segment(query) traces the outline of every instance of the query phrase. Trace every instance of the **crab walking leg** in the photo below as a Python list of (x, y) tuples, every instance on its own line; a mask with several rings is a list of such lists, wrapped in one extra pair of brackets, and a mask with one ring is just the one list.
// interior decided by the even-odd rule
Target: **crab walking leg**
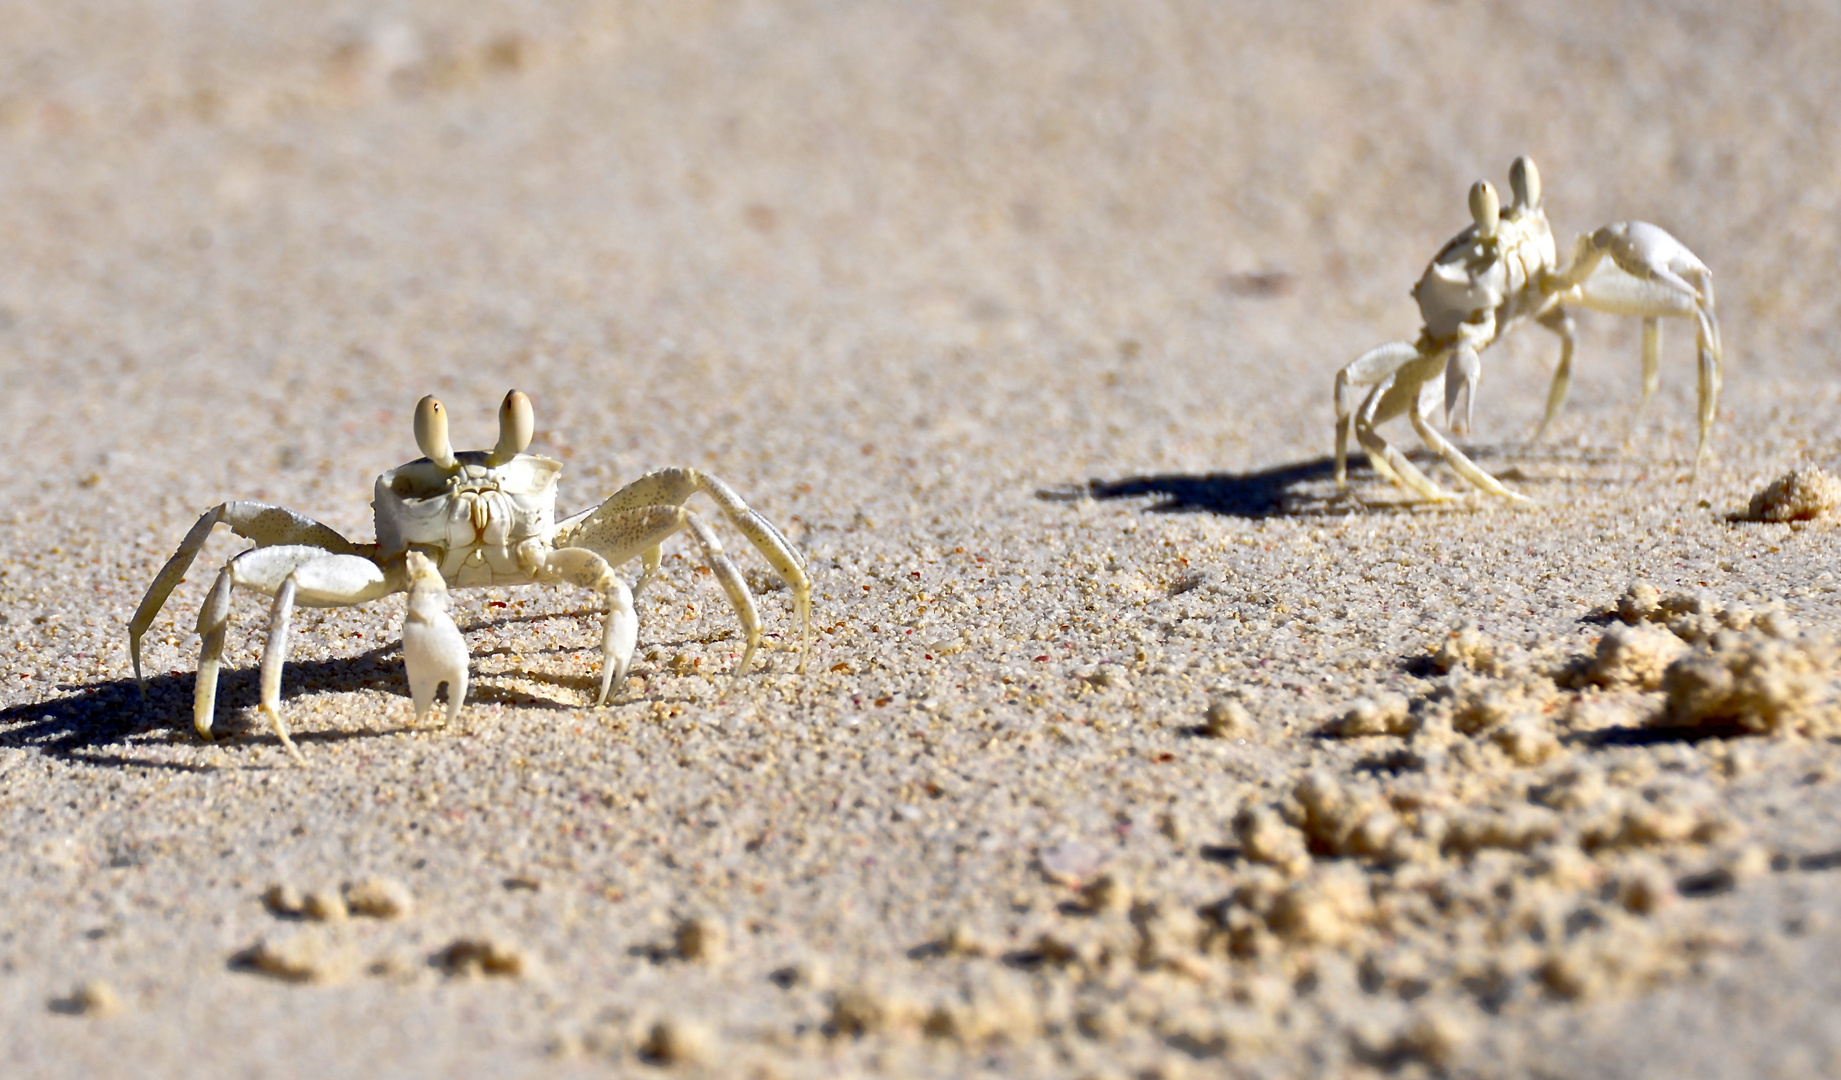
[(1661, 338), (1659, 318), (1653, 316), (1644, 318), (1641, 325), (1641, 346), (1642, 382), (1638, 405), (1632, 414), (1623, 445), (1628, 448), (1633, 440), (1649, 403), (1659, 385), (1660, 342)]
[[(734, 489), (718, 478), (691, 468), (670, 468), (648, 474), (628, 484), (587, 515), (569, 519), (558, 531), (558, 545), (579, 545), (579, 537), (615, 515), (647, 507), (680, 507), (696, 492), (703, 491), (767, 561), (794, 593), (795, 615), (800, 625), (799, 672), (804, 670), (810, 632), (811, 583), (804, 569), (804, 560), (777, 527), (746, 504)], [(660, 555), (657, 540), (651, 546), (615, 557), (594, 543), (586, 544), (604, 553), (617, 565), (639, 554), (643, 559), (643, 572), (633, 591), (638, 595), (658, 569)]]
[(1569, 389), (1571, 369), (1576, 343), (1576, 322), (1560, 307), (1556, 306), (1537, 319), (1540, 324), (1558, 335), (1561, 340), (1561, 351), (1548, 396), (1543, 417), (1532, 440), (1540, 440), (1560, 410)]
[(194, 701), (194, 728), (203, 739), (210, 740), (219, 670), (226, 639), (233, 581), (231, 568), (227, 564), (220, 571), (199, 613), (196, 630), (202, 641), (195, 680)]
[(223, 568), (200, 613), (198, 630), (203, 641), (194, 700), (194, 725), (201, 737), (210, 740), (217, 680), (227, 627), (233, 585), (250, 588), (275, 597), (262, 661), (260, 709), (291, 753), (300, 757), (279, 714), (279, 685), (288, 647), (290, 617), (295, 603), (311, 607), (353, 606), (400, 590), (400, 574), (394, 577), (363, 556), (329, 553), (321, 548), (304, 545), (279, 545), (249, 550), (231, 559)]
[[(572, 548), (583, 548), (597, 552), (609, 562), (618, 565), (647, 550), (656, 548), (663, 540), (680, 531), (690, 532), (717, 582), (721, 585), (744, 633), (746, 644), (728, 690), (748, 671), (763, 634), (759, 615), (745, 580), (725, 552), (719, 538), (697, 514), (681, 506), (652, 505), (596, 517), (570, 539)], [(797, 597), (801, 617), (809, 614), (809, 596), (801, 595)]]
[(527, 541), (520, 553), (521, 560), (529, 560), (535, 580), (548, 584), (569, 584), (595, 591), (605, 597), (602, 676), (596, 706), (605, 705), (614, 686), (624, 684), (637, 641), (637, 617), (630, 589), (614, 571), (612, 563), (594, 551), (583, 548), (543, 550), (534, 541)]
[[(1347, 448), (1355, 412), (1349, 408), (1346, 395), (1349, 386), (1377, 386), (1390, 378), (1403, 366), (1419, 358), (1421, 354), (1416, 344), (1405, 342), (1392, 342), (1371, 349), (1343, 368), (1335, 375), (1334, 398), (1337, 420), (1337, 436), (1335, 454), (1335, 480), (1339, 490), (1346, 487), (1346, 468)], [(1383, 466), (1376, 469), (1392, 479), (1392, 472)]]
[(1477, 466), (1452, 443), (1437, 432), (1425, 417), (1426, 410), (1418, 410), (1411, 413), (1411, 423), (1425, 444), (1439, 454), (1456, 471), (1473, 485), (1486, 493), (1522, 503), (1533, 503), (1532, 499), (1505, 487), (1494, 477)]
[(216, 524), (227, 524), (236, 535), (253, 540), (259, 548), (280, 545), (305, 545), (333, 553), (355, 554), (360, 548), (328, 526), (284, 508), (253, 501), (239, 500), (221, 503), (202, 514), (150, 586), (129, 625), (129, 650), (135, 678), (144, 695), (140, 642), (170, 595), (182, 580)]
[(417, 551), (406, 553), (406, 568), (409, 579), (408, 594), (401, 641), (417, 724), (423, 724), (432, 708), (437, 689), (442, 682), (448, 685), (447, 723), (454, 723), (467, 694), (469, 659), (465, 641), (449, 612), (448, 586), (431, 560)]
[[(1643, 222), (1625, 222), (1579, 237), (1572, 266), (1556, 277), (1556, 284), (1573, 289), (1572, 299), (1593, 310), (1644, 317), (1646, 322), (1665, 317), (1695, 317), (1699, 368), (1699, 435), (1694, 466), (1696, 475), (1706, 456), (1721, 383), (1722, 352), (1716, 314), (1711, 271), (1679, 241), (1659, 227)], [(1652, 339), (1645, 325), (1645, 385), (1647, 390)], [(1659, 354), (1659, 335), (1652, 340)]]
[(1404, 413), (1430, 412), (1442, 392), (1442, 373), (1433, 379), (1422, 383), (1406, 380), (1399, 376), (1391, 376), (1373, 391), (1365, 401), (1355, 420), (1355, 434), (1376, 471), (1389, 480), (1407, 487), (1430, 501), (1447, 501), (1458, 497), (1435, 483), (1373, 429), (1377, 426)]

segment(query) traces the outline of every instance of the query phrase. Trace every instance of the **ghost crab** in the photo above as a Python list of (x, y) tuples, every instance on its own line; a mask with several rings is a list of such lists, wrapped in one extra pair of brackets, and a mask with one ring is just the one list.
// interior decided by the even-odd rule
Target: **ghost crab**
[[(555, 504), (560, 462), (528, 452), (535, 422), (529, 398), (514, 389), (499, 407), (500, 439), (492, 450), (453, 452), (444, 409), (431, 395), (418, 402), (413, 420), (416, 442), (424, 457), (381, 474), (374, 485), (375, 543), (353, 543), (330, 527), (284, 508), (243, 500), (222, 503), (203, 514), (153, 581), (129, 625), (129, 650), (135, 675), (144, 692), (140, 640), (218, 523), (257, 545), (227, 560), (202, 606), (196, 628), (202, 639), (194, 701), (194, 724), (209, 741), (233, 587), (252, 588), (274, 598), (261, 668), (260, 709), (290, 753), (299, 756), (279, 711), (279, 689), (293, 607), (349, 607), (402, 591), (411, 593), (405, 628), (405, 657), (419, 719), (442, 681), (448, 682), (450, 717), (465, 696), (467, 656), (464, 642), (446, 611), (445, 587), (565, 583), (593, 590), (604, 598), (603, 659), (597, 707), (625, 677), (638, 637), (634, 599), (659, 569), (663, 540), (688, 530), (740, 620), (747, 641), (730, 686), (747, 672), (763, 633), (751, 592), (708, 524), (683, 504), (697, 491), (706, 494), (791, 588), (800, 631), (800, 672), (809, 638), (811, 589), (802, 558), (774, 525), (747, 506), (727, 483), (691, 468), (668, 468), (636, 479), (599, 505), (556, 521)], [(640, 557), (643, 571), (630, 589), (613, 568)]]
[[(1629, 430), (1631, 435), (1657, 385), (1661, 317), (1692, 317), (1697, 321), (1699, 435), (1693, 470), (1695, 474), (1705, 459), (1721, 381), (1721, 351), (1710, 270), (1680, 242), (1658, 226), (1632, 220), (1579, 235), (1569, 265), (1559, 266), (1552, 230), (1542, 209), (1539, 173), (1531, 160), (1521, 156), (1510, 167), (1513, 204), (1503, 212), (1495, 188), (1480, 179), (1469, 192), (1473, 224), (1444, 245), (1413, 290), (1425, 324), (1416, 342), (1391, 342), (1372, 349), (1338, 372), (1335, 382), (1337, 425), (1335, 476), (1339, 489), (1346, 487), (1347, 445), (1351, 430), (1379, 474), (1431, 501), (1454, 499), (1376, 432), (1377, 425), (1406, 414), (1422, 440), (1468, 482), (1487, 494), (1529, 503), (1479, 467), (1434, 429), (1428, 419), (1442, 393), (1448, 427), (1461, 395), (1467, 427), (1481, 370), (1479, 353), (1518, 325), (1532, 319), (1560, 336), (1561, 352), (1536, 440), (1546, 431), (1567, 395), (1576, 328), (1567, 305), (1642, 318), (1643, 391)], [(1345, 394), (1350, 386), (1372, 387), (1356, 409), (1350, 410)]]

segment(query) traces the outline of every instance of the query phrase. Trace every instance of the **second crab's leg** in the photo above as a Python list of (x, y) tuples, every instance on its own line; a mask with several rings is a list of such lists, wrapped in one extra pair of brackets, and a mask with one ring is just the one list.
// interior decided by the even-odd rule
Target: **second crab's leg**
[(1376, 472), (1397, 485), (1406, 487), (1429, 501), (1440, 502), (1457, 498), (1455, 494), (1439, 486), (1375, 430), (1376, 426), (1405, 413), (1417, 416), (1432, 409), (1442, 392), (1442, 373), (1427, 381), (1420, 381), (1418, 372), (1409, 371), (1401, 374), (1391, 375), (1373, 390), (1358, 411), (1354, 423), (1355, 434)]
[(1550, 388), (1543, 417), (1533, 438), (1534, 442), (1540, 440), (1560, 410), (1569, 389), (1571, 369), (1576, 343), (1576, 323), (1562, 307), (1555, 306), (1537, 319), (1540, 324), (1558, 335), (1561, 340), (1561, 353)]
[(1421, 409), (1410, 412), (1411, 422), (1424, 443), (1436, 452), (1467, 481), (1486, 493), (1521, 503), (1532, 503), (1533, 500), (1504, 486), (1494, 477), (1476, 465), (1452, 443), (1436, 431), (1426, 417), (1429, 410)]
[(1639, 316), (1645, 318), (1644, 349), (1645, 401), (1659, 353), (1659, 332), (1651, 333), (1650, 325), (1662, 317), (1694, 317), (1697, 325), (1699, 433), (1693, 471), (1697, 473), (1706, 456), (1721, 383), (1722, 352), (1716, 315), (1711, 271), (1679, 241), (1660, 227), (1643, 222), (1624, 222), (1579, 237), (1573, 262), (1555, 281), (1573, 291), (1570, 300), (1607, 313)]
[[(1334, 398), (1337, 420), (1334, 477), (1339, 490), (1346, 488), (1346, 465), (1348, 441), (1352, 432), (1355, 415), (1345, 396), (1350, 386), (1376, 387), (1393, 376), (1400, 368), (1421, 356), (1419, 348), (1411, 342), (1392, 342), (1373, 348), (1337, 372), (1334, 387)], [(1377, 469), (1390, 479), (1394, 479), (1392, 471), (1379, 465)]]

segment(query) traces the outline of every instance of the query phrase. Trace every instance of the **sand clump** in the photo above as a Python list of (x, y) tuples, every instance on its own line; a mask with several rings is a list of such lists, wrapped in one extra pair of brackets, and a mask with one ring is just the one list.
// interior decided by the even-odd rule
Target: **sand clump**
[(524, 950), (505, 940), (494, 937), (460, 937), (435, 954), (432, 962), (451, 977), (466, 978), (493, 977), (518, 978), (530, 973), (531, 960)]
[(1823, 737), (1841, 733), (1841, 708), (1837, 708), (1835, 685), (1838, 655), (1830, 643), (1782, 639), (1762, 633), (1718, 634), (1686, 656), (1669, 665), (1659, 686), (1667, 698), (1661, 722), (1678, 727), (1734, 727), (1747, 733)]
[(343, 892), (343, 900), (352, 914), (387, 920), (406, 918), (414, 912), (414, 898), (408, 887), (396, 880), (378, 877), (370, 877), (346, 885)]
[(272, 883), (263, 893), (261, 899), (266, 909), (276, 917), (302, 919), (320, 922), (341, 922), (354, 915), (387, 920), (404, 918), (414, 913), (414, 898), (410, 890), (398, 880), (380, 877), (370, 877), (345, 884), (340, 890), (320, 889), (303, 894), (296, 886), (281, 882)]
[(1791, 470), (1773, 481), (1751, 497), (1747, 509), (1741, 514), (1733, 516), (1735, 520), (1755, 522), (1806, 522), (1830, 515), (1841, 502), (1841, 481), (1819, 467), (1806, 467)]
[(661, 1019), (653, 1023), (639, 1048), (643, 1056), (662, 1065), (696, 1065), (711, 1062), (716, 1051), (716, 1036), (708, 1026), (696, 1020), (671, 1017)]
[(232, 958), (233, 964), (284, 982), (297, 983), (337, 983), (348, 977), (355, 966), (349, 948), (343, 943), (327, 937), (324, 932), (304, 930), (294, 933), (262, 938)]
[[(1121, 970), (1189, 973), (1210, 986), (1256, 969), (1322, 973), (1329, 957), (1342, 957), (1366, 990), (1407, 1001), (1453, 991), (1487, 1005), (1512, 991), (1569, 999), (1628, 991), (1683, 972), (1719, 940), (1655, 927), (1687, 894), (1706, 895), (1769, 861), (1724, 808), (1711, 779), (1676, 778), (1638, 757), (1608, 768), (1569, 729), (1577, 697), (1603, 694), (1647, 702), (1622, 714), (1643, 725), (1723, 725), (1747, 732), (1812, 734), (1826, 730), (1832, 665), (1826, 645), (1803, 636), (1780, 614), (1722, 602), (1710, 594), (1664, 593), (1639, 583), (1621, 597), (1614, 622), (1587, 655), (1508, 646), (1469, 626), (1447, 635), (1430, 665), (1443, 676), (1421, 695), (1373, 693), (1348, 706), (1319, 732), (1338, 739), (1393, 738), (1405, 747), (1374, 760), (1385, 767), (1352, 773), (1318, 765), (1272, 795), (1247, 801), (1227, 823), (1240, 869), (1227, 897), (1198, 907), (1174, 905), (1154, 892), (1134, 892), (1129, 915), (1140, 936), (1135, 947), (1105, 919), (1121, 905), (1080, 904), (1087, 920), (1039, 933), (1026, 953), (1083, 987), (1118, 978)], [(1441, 1005), (1392, 1030), (1356, 1038), (1379, 1060), (1453, 1061), (1472, 1036), (1467, 1023)], [(1096, 1003), (1077, 1011), (1077, 1027), (1092, 1038), (1111, 1039), (1128, 1026), (1116, 1008)], [(1191, 1023), (1192, 1045), (1211, 1055), (1230, 1045)], [(888, 1013), (854, 1006), (844, 1011), (857, 1029)], [(1450, 943), (1475, 939), (1501, 943), (1474, 956)]]

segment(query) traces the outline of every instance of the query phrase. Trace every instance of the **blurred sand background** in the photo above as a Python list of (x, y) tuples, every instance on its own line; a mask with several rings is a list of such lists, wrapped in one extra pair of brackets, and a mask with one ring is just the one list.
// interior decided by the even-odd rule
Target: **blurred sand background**
[[(1840, 1072), (1841, 750), (1822, 737), (1700, 739), (1650, 727), (1662, 695), (1528, 674), (1593, 649), (1630, 582), (1707, 595), (1700, 612), (1776, 609), (1811, 642), (1836, 628), (1833, 529), (1729, 523), (1755, 490), (1794, 465), (1837, 465), (1841, 321), (1841, 10), (1829, 3), (497, 3), (6, 3), (0, 3), (0, 406), (12, 451), (0, 497), (0, 1070), (9, 1075), (593, 1075), (667, 1069), (727, 1076), (1821, 1076)], [(495, 405), (515, 385), (536, 401), (539, 451), (564, 460), (562, 509), (585, 507), (651, 467), (691, 464), (724, 477), (809, 555), (819, 628), (805, 675), (794, 674), (787, 592), (763, 593), (771, 649), (725, 702), (735, 619), (681, 542), (641, 607), (641, 663), (615, 704), (592, 710), (599, 624), (585, 595), (529, 588), (456, 593), (477, 686), (456, 728), (413, 728), (396, 640), (403, 601), (301, 615), (283, 700), (310, 767), (294, 767), (253, 711), (266, 602), (238, 598), (214, 745), (190, 732), (195, 613), (215, 566), (242, 544), (221, 530), (149, 635), (149, 698), (130, 679), (124, 627), (148, 582), (201, 510), (229, 497), (279, 502), (368, 540), (371, 477), (415, 455), (409, 414), (425, 392), (446, 402), (461, 445), (490, 445)], [(1663, 387), (1629, 453), (1619, 451), (1639, 380), (1634, 322), (1585, 314), (1573, 393), (1555, 433), (1530, 448), (1556, 344), (1532, 328), (1489, 351), (1470, 447), (1542, 506), (1417, 509), (1362, 470), (1342, 501), (1328, 478), (1333, 373), (1363, 349), (1416, 332), (1409, 286), (1466, 216), (1464, 190), (1525, 152), (1539, 161), (1557, 234), (1636, 217), (1672, 230), (1715, 270), (1728, 361), (1711, 465), (1687, 484), (1694, 390), (1688, 328), (1665, 327)], [(1306, 777), (1394, 811), (1401, 850), (1381, 860), (1296, 819)], [(261, 899), (272, 882), (309, 894), (374, 876), (414, 894), (412, 914), (331, 922), (276, 916)], [(1325, 739), (1324, 723), (1391, 694), (1423, 718), (1476, 704), (1474, 730)], [(451, 975), (438, 958), (457, 940), (493, 940), (516, 975)], [(1302, 859), (1255, 859), (1247, 807), (1311, 842)], [(1465, 664), (1433, 662), (1464, 619)], [(1833, 679), (1812, 652), (1813, 712)]]

